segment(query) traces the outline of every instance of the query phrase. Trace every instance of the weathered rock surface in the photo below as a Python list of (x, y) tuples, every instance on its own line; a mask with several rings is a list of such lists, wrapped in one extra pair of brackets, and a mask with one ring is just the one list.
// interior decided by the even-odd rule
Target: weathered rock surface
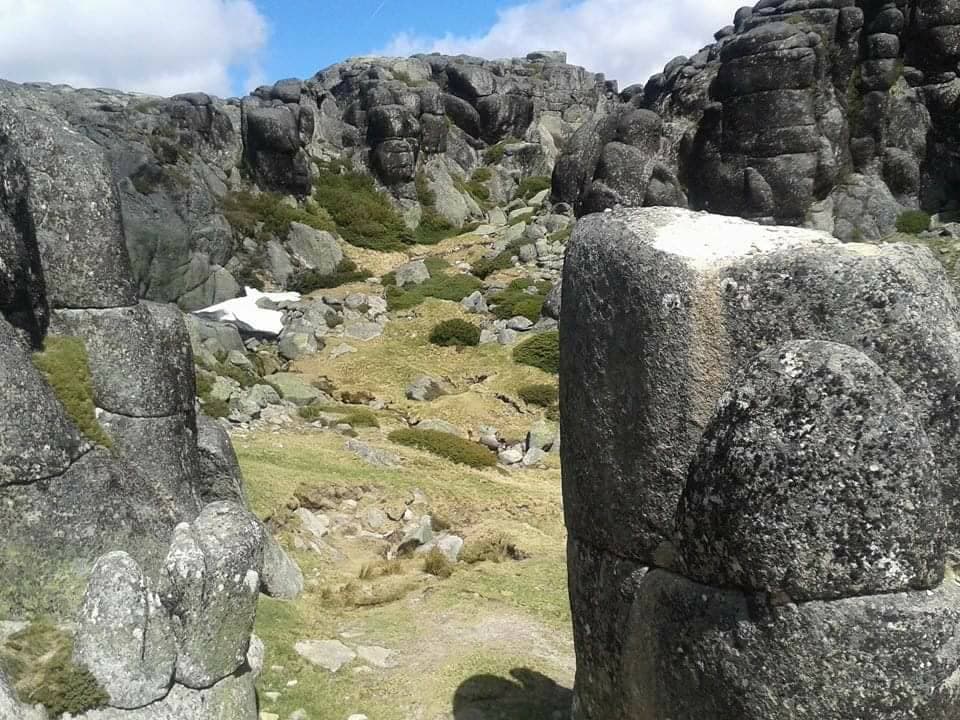
[(806, 2), (764, 2), (739, 10), (731, 26), (717, 33), (715, 41), (689, 57), (677, 57), (639, 91), (625, 92), (579, 132), (563, 151), (554, 173), (554, 193), (583, 214), (618, 205), (631, 206), (677, 205), (712, 212), (822, 228), (845, 240), (876, 239), (890, 232), (901, 210), (920, 208), (932, 214), (957, 208), (950, 191), (957, 171), (954, 151), (958, 138), (951, 115), (956, 97), (957, 17), (951, 2), (838, 2), (813, 0)]

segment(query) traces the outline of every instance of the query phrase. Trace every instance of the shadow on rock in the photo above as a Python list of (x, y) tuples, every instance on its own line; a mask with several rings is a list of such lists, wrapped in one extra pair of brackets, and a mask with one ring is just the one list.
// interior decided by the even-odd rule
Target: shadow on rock
[(510, 672), (512, 679), (490, 675), (476, 675), (464, 681), (456, 691), (453, 701), (453, 720), (561, 720), (569, 717), (573, 694), (570, 689), (563, 687), (544, 675), (528, 669), (515, 669)]

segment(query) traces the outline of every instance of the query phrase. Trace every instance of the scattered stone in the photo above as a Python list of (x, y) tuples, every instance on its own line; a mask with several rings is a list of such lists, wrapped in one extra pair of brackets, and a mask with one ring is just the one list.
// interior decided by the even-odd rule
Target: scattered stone
[(462, 431), (454, 425), (445, 421), (437, 419), (428, 419), (420, 422), (415, 426), (417, 429), (438, 431), (462, 437), (463, 435)]
[(502, 328), (497, 333), (497, 340), (500, 345), (511, 345), (517, 342), (519, 336), (517, 331), (507, 328)]
[(320, 540), (328, 534), (330, 526), (330, 520), (328, 516), (321, 514), (317, 514), (306, 508), (302, 507), (296, 510), (294, 514), (300, 521), (303, 528), (316, 539)]
[(430, 516), (424, 516), (421, 520), (419, 524), (407, 531), (398, 546), (397, 551), (400, 555), (412, 553), (416, 548), (430, 543), (433, 539), (432, 522)]
[(508, 465), (514, 465), (523, 461), (525, 454), (524, 449), (522, 445), (515, 445), (500, 451), (498, 456), (501, 463)]
[(281, 336), (279, 341), (278, 348), (280, 353), (285, 359), (293, 361), (309, 355), (317, 353), (319, 348), (318, 343), (314, 334), (305, 332), (284, 332)]
[(345, 665), (353, 661), (357, 656), (355, 652), (338, 640), (327, 640), (321, 641), (310, 640), (297, 642), (293, 648), (298, 654), (309, 662), (322, 668), (332, 673), (336, 673)]
[(373, 646), (357, 646), (356, 651), (357, 657), (369, 664), (375, 667), (383, 669), (389, 669), (399, 666), (399, 662), (396, 658), (396, 653), (383, 647)]
[(524, 455), (522, 462), (525, 467), (530, 467), (535, 466), (543, 462), (546, 458), (546, 454), (542, 449), (536, 448), (530, 448)]
[(419, 285), (429, 280), (431, 276), (427, 267), (423, 260), (416, 260), (400, 266), (394, 272), (397, 287), (402, 288), (408, 284)]
[(523, 332), (528, 331), (535, 325), (530, 319), (524, 316), (517, 316), (507, 320), (507, 328), (514, 331)]
[(401, 457), (397, 454), (389, 451), (372, 447), (367, 444), (355, 439), (347, 440), (346, 447), (368, 464), (377, 467), (381, 467), (390, 468), (399, 467), (402, 461)]
[(415, 401), (424, 402), (431, 401), (439, 397), (447, 394), (442, 381), (436, 379), (428, 376), (423, 375), (417, 377), (408, 387), (406, 391), (406, 397), (411, 400)]
[(347, 344), (342, 343), (331, 350), (330, 355), (331, 359), (336, 359), (347, 354), (356, 353), (357, 349)]
[(477, 314), (484, 314), (488, 312), (487, 304), (484, 296), (482, 292), (478, 290), (462, 300), (461, 305), (466, 312)]
[(306, 382), (302, 375), (290, 373), (277, 373), (269, 377), (269, 382), (279, 393), (282, 398), (298, 406), (306, 406), (323, 399), (327, 399), (326, 395)]
[(380, 532), (387, 526), (388, 520), (387, 514), (378, 508), (370, 507), (372, 508), (368, 508), (364, 516), (364, 522), (369, 529), (375, 532)]
[(264, 529), (265, 536), (263, 570), (261, 578), (261, 590), (267, 595), (276, 599), (291, 600), (297, 598), (304, 590), (304, 580), (302, 572), (299, 566), (284, 550), (273, 536)]
[(526, 441), (528, 449), (537, 449), (547, 451), (551, 450), (553, 443), (557, 437), (559, 431), (557, 426), (552, 422), (545, 420), (539, 420), (529, 430)]
[(345, 336), (352, 339), (366, 342), (380, 337), (383, 333), (384, 329), (382, 325), (376, 322), (364, 321), (356, 321), (345, 324), (344, 332)]

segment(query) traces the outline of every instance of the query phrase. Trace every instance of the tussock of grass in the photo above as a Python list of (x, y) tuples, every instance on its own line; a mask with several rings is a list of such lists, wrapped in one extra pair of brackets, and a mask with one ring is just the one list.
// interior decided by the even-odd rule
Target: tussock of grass
[(433, 548), (424, 559), (424, 572), (439, 578), (444, 579), (451, 577), (454, 571), (454, 565), (438, 548)]
[(522, 239), (511, 243), (502, 251), (494, 257), (482, 258), (473, 263), (471, 267), (471, 273), (481, 279), (485, 279), (492, 274), (500, 270), (505, 270), (513, 267), (513, 257), (517, 255), (518, 248), (523, 244)]
[(465, 320), (459, 319), (450, 319), (438, 323), (431, 332), (430, 342), (435, 345), (443, 347), (476, 347), (479, 343), (481, 331), (479, 327)]
[(44, 376), (65, 409), (67, 414), (77, 427), (89, 440), (108, 448), (112, 447), (112, 441), (96, 418), (91, 374), (85, 345), (79, 337), (46, 337), (43, 351), (33, 355), (33, 363)]
[(533, 384), (522, 386), (518, 391), (518, 395), (525, 403), (549, 408), (558, 402), (559, 394), (559, 390), (556, 385), (546, 384)]
[(550, 331), (533, 337), (523, 342), (516, 347), (513, 352), (514, 362), (538, 368), (548, 373), (559, 374), (560, 350), (559, 345), (559, 331)]
[(527, 201), (539, 193), (552, 187), (551, 178), (546, 176), (535, 176), (523, 179), (520, 183), (516, 195)]
[(341, 418), (341, 422), (348, 424), (355, 428), (362, 427), (379, 428), (380, 424), (378, 418), (372, 411), (363, 409), (354, 409), (344, 414)]
[(497, 164), (503, 160), (506, 152), (506, 145), (513, 144), (520, 142), (519, 140), (513, 137), (508, 137), (487, 149), (484, 154), (484, 162), (488, 165), (492, 165)]
[(931, 221), (931, 216), (925, 212), (914, 210), (909, 210), (900, 214), (896, 221), (896, 228), (898, 232), (912, 235), (916, 235), (929, 229)]
[(345, 605), (360, 608), (367, 608), (380, 606), (400, 601), (410, 593), (417, 586), (413, 582), (406, 580), (401, 582), (366, 585), (358, 581), (349, 582), (341, 588), (337, 599)]
[(512, 539), (503, 534), (499, 534), (466, 543), (461, 558), (466, 564), (475, 564), (481, 562), (501, 563), (507, 560), (523, 560), (528, 556), (516, 546)]
[(224, 215), (228, 222), (239, 235), (246, 237), (256, 237), (258, 223), (263, 223), (265, 231), (281, 238), (286, 236), (293, 221), (321, 230), (336, 232), (336, 226), (328, 213), (320, 208), (310, 210), (298, 207), (292, 207), (286, 203), (281, 195), (267, 192), (256, 194), (246, 191), (228, 193), (224, 200)]
[(11, 636), (0, 650), (0, 667), (11, 680), (15, 691), (22, 703), (43, 705), (55, 719), (66, 713), (77, 715), (89, 710), (102, 707), (110, 700), (108, 695), (89, 671), (73, 662), (73, 639), (70, 634), (57, 628), (52, 622), (42, 619), (32, 623), (25, 629)]
[(351, 171), (341, 172), (334, 168), (320, 167), (315, 181), (314, 196), (317, 203), (329, 213), (342, 237), (348, 242), (356, 246), (381, 251), (394, 251), (401, 250), (414, 241), (414, 237), (401, 216), (385, 194), (378, 191), (371, 177)]
[(438, 431), (410, 428), (393, 431), (388, 437), (391, 441), (403, 445), (427, 451), (455, 462), (477, 468), (494, 467), (497, 462), (496, 456), (484, 446), (448, 433)]
[(362, 580), (374, 580), (382, 577), (402, 575), (404, 572), (404, 564), (399, 560), (395, 559), (391, 560), (381, 559), (362, 565), (358, 577)]
[(345, 257), (340, 263), (334, 273), (328, 274), (323, 274), (314, 269), (303, 270), (294, 274), (287, 283), (287, 289), (304, 294), (308, 294), (319, 289), (335, 288), (346, 284), (365, 280), (369, 275), (366, 271), (358, 267), (356, 263)]

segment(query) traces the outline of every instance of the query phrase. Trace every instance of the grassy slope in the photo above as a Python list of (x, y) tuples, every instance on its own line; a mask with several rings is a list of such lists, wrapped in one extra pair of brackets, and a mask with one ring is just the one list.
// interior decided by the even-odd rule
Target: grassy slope
[[(380, 415), (382, 429), (362, 429), (361, 440), (403, 456), (402, 468), (391, 470), (366, 466), (345, 448), (342, 436), (309, 430), (249, 436), (235, 440), (255, 510), (263, 517), (278, 514), (298, 485), (376, 486), (373, 504), (379, 507), (399, 503), (416, 487), (430, 498), (430, 511), (447, 519), (468, 544), (504, 532), (531, 557), (520, 562), (460, 564), (452, 577), (442, 581), (422, 573), (421, 559), (403, 561), (403, 574), (359, 583), (360, 567), (376, 559), (377, 549), (361, 540), (335, 537), (329, 541), (340, 557), (293, 549), (294, 522), (283, 529), (280, 538), (304, 568), (308, 589), (294, 604), (262, 599), (256, 630), (267, 646), (266, 670), (260, 682), (262, 709), (284, 718), (301, 707), (315, 720), (341, 720), (356, 712), (379, 720), (444, 719), (469, 707), (481, 708), (492, 717), (545, 719), (568, 707), (573, 671), (558, 460), (552, 455), (548, 469), (509, 473), (496, 469), (476, 471), (416, 450), (390, 445), (385, 435), (402, 425), (401, 413), (444, 419), (465, 429), (491, 423), (509, 436), (521, 437), (538, 415), (519, 412), (496, 395), (516, 396), (518, 388), (529, 383), (555, 382), (555, 378), (512, 362), (509, 349), (494, 345), (461, 350), (431, 346), (427, 337), (436, 321), (464, 315), (455, 303), (428, 301), (407, 319), (396, 317), (380, 340), (353, 344), (359, 351), (331, 361), (327, 352), (298, 366), (308, 377), (326, 375), (341, 389), (370, 390), (393, 405)], [(333, 675), (306, 663), (292, 649), (298, 639), (338, 639), (350, 645), (379, 645), (398, 652), (398, 668), (357, 673), (358, 660)], [(450, 377), (460, 393), (427, 404), (407, 402), (403, 393), (411, 378), (421, 373)], [(343, 589), (349, 582), (375, 594), (394, 593), (401, 599), (374, 607), (356, 607)], [(278, 702), (265, 700), (265, 692), (281, 692)], [(484, 382), (472, 384), (466, 379), (489, 374)]]

